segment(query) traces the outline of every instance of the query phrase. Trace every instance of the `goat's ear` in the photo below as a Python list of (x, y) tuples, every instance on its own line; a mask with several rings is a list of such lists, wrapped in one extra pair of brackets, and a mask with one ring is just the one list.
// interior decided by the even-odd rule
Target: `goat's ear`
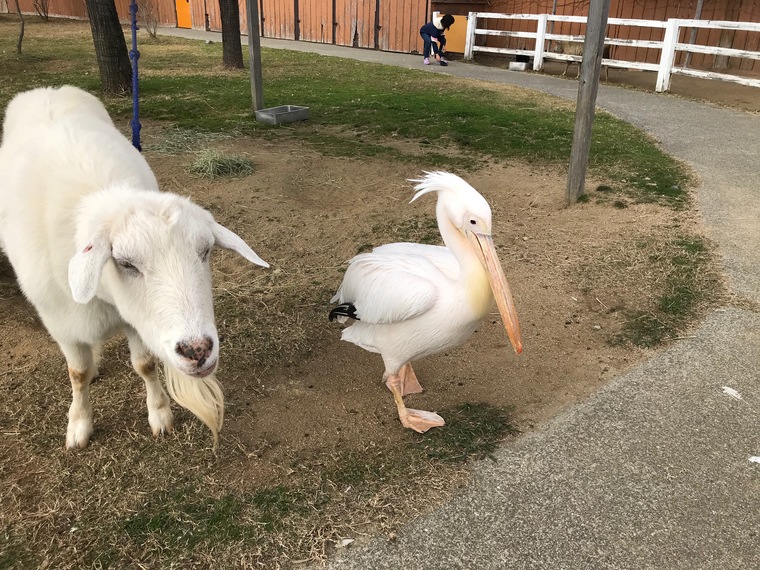
[(111, 255), (111, 245), (108, 239), (100, 236), (89, 241), (85, 248), (73, 256), (69, 262), (68, 279), (73, 298), (77, 303), (85, 304), (92, 300), (97, 290), (104, 265)]
[(220, 224), (212, 222), (212, 233), (214, 237), (216, 245), (222, 248), (234, 251), (252, 263), (268, 268), (269, 264), (262, 259), (236, 234)]

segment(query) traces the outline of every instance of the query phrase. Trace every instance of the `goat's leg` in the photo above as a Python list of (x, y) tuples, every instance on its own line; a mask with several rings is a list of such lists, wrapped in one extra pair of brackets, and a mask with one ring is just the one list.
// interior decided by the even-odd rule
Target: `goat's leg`
[(148, 410), (148, 420), (154, 436), (158, 436), (173, 431), (173, 414), (170, 407), (170, 401), (160, 382), (158, 375), (156, 358), (151, 354), (137, 333), (130, 330), (127, 334), (130, 349), (132, 366), (145, 382), (146, 392), (146, 402)]
[(68, 371), (72, 389), (72, 402), (69, 410), (66, 443), (67, 449), (82, 448), (87, 446), (94, 430), (92, 421), (93, 415), (89, 396), (90, 390), (90, 384), (96, 372), (92, 348), (89, 345), (78, 343), (60, 345), (67, 361)]
[(93, 356), (94, 368), (93, 379), (100, 378), (100, 372), (99, 367), (101, 360), (102, 355), (103, 343), (98, 343), (91, 346)]

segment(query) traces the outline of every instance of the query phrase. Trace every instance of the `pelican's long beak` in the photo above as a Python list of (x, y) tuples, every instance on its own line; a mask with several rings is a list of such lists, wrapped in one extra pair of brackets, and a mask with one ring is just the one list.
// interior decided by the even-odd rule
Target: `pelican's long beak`
[(491, 236), (480, 232), (467, 231), (466, 234), (486, 270), (489, 282), (510, 341), (516, 353), (522, 353), (522, 342), (520, 328), (510, 289), (499, 260)]

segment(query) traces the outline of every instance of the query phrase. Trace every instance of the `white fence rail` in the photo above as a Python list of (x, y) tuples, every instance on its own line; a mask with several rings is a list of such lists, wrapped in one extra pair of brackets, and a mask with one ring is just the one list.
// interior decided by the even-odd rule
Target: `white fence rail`
[[(652, 63), (607, 59), (602, 59), (602, 65), (607, 67), (657, 71), (656, 92), (669, 91), (672, 74), (676, 74), (732, 82), (760, 88), (760, 80), (734, 75), (692, 69), (675, 65), (677, 51), (760, 60), (760, 52), (682, 43), (678, 41), (681, 28), (704, 28), (760, 32), (760, 23), (700, 20), (672, 19), (662, 21), (608, 18), (608, 26), (628, 26), (664, 29), (663, 40), (636, 40), (624, 38), (605, 38), (605, 46), (623, 46), (656, 49), (661, 50), (659, 63)], [(533, 70), (540, 71), (546, 59), (581, 63), (582, 56), (554, 52), (546, 49), (547, 42), (584, 42), (585, 36), (555, 34), (548, 31), (550, 22), (586, 23), (586, 16), (564, 16), (545, 14), (506, 14), (469, 12), (464, 57), (472, 60), (474, 52), (529, 56), (533, 61)], [(476, 36), (489, 36), (534, 39), (534, 49), (500, 48), (476, 45)], [(536, 22), (536, 32), (497, 30), (477, 27), (485, 20), (532, 20)]]

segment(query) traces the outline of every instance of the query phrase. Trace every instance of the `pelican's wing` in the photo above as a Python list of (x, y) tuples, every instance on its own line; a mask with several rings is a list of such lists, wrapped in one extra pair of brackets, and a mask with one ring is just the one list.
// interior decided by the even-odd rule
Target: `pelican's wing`
[(418, 255), (424, 257), (448, 277), (453, 280), (458, 279), (460, 270), (459, 263), (451, 252), (448, 247), (415, 243), (393, 243), (383, 245), (373, 249), (373, 253), (399, 255)]
[(431, 309), (438, 296), (438, 290), (435, 284), (445, 278), (432, 262), (423, 256), (412, 254), (403, 251), (379, 253), (361, 254), (353, 258), (350, 262), (339, 291), (332, 300), (333, 302), (350, 303), (356, 307), (356, 316), (362, 322), (373, 324), (388, 324), (413, 318)]

